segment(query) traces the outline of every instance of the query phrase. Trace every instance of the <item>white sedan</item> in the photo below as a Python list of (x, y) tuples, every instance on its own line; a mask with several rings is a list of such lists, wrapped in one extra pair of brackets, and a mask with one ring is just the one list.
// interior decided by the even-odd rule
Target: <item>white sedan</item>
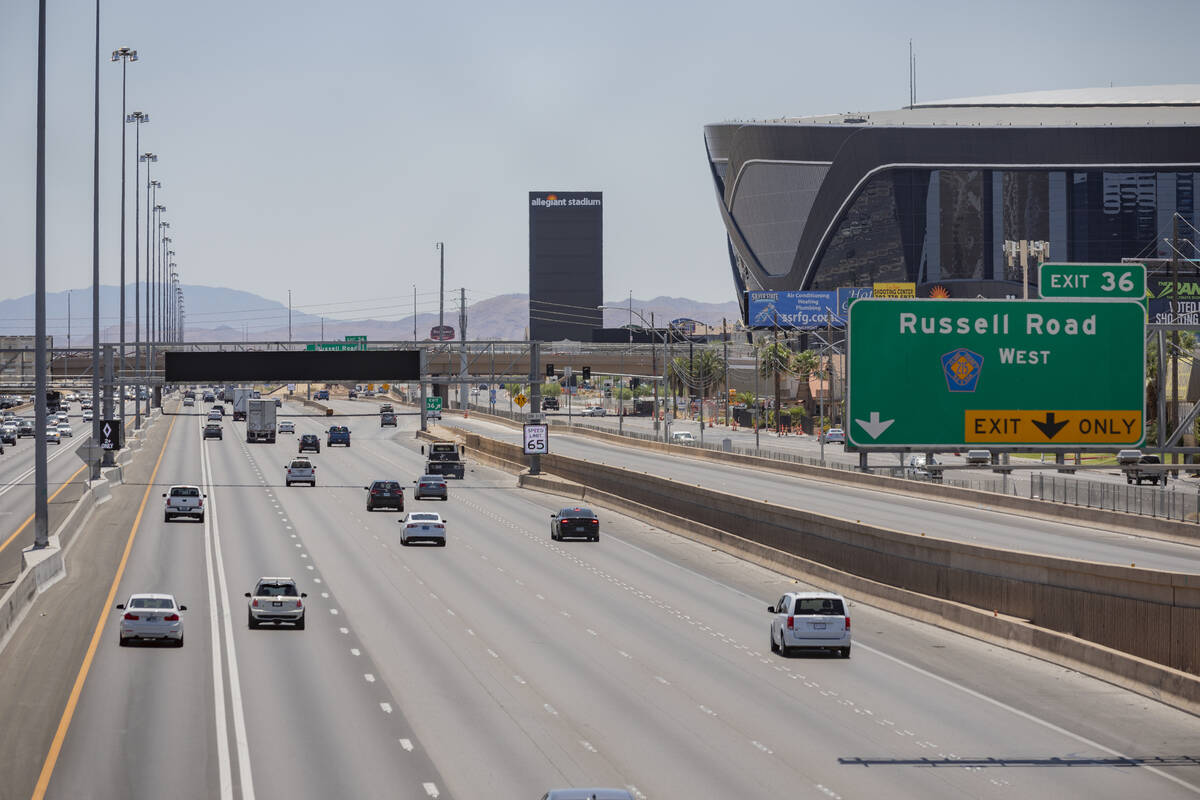
[(217, 408), (213, 408), (208, 412), (207, 416), (207, 420), (212, 421), (222, 421), (223, 415), (221, 411)]
[(93, 421), (94, 416), (93, 411), (90, 406), (83, 409), (82, 416), (82, 422), (89, 422)]
[(278, 422), (278, 433), (295, 433), (295, 427), (294, 422), (286, 420)]
[(45, 434), (45, 440), (49, 443), (61, 444), (61, 435), (57, 427), (52, 425), (47, 428)]
[(59, 422), (56, 427), (61, 437), (73, 437), (73, 433), (72, 426), (66, 422)]
[(445, 521), (438, 513), (430, 512), (408, 512), (404, 519), (399, 521), (402, 526), (400, 538), (401, 544), (407, 546), (410, 542), (425, 541), (444, 547), (446, 543), (445, 530)]
[(124, 612), (121, 622), (119, 642), (121, 646), (126, 646), (134, 640), (170, 642), (174, 647), (183, 647), (184, 635), (183, 623), (179, 612), (186, 611), (187, 606), (177, 604), (173, 595), (157, 593), (140, 593), (131, 595), (126, 603), (118, 604), (116, 608)]

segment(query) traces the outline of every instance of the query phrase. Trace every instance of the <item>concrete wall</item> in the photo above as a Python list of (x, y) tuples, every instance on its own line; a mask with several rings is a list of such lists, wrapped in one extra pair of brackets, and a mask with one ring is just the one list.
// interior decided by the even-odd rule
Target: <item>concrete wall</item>
[[(1078, 561), (1029, 553), (988, 548), (862, 524), (853, 519), (831, 517), (712, 490), (646, 474), (555, 455), (542, 456), (542, 469), (565, 480), (673, 515), (879, 583), (1013, 617), (1183, 671), (1200, 671), (1200, 576)], [(459, 431), (468, 447), (499, 466), (525, 461), (518, 446)]]

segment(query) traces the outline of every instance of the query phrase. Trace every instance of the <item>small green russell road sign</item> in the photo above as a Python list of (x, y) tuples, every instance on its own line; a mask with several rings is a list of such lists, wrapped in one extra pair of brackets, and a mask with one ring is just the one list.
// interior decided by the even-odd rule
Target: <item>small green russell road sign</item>
[(938, 446), (1037, 446), (1051, 449), (1078, 446), (1135, 447), (1144, 439), (1144, 312), (1140, 303), (1131, 300), (1097, 301), (907, 299), (859, 299), (849, 306), (847, 436), (852, 447), (915, 448)]

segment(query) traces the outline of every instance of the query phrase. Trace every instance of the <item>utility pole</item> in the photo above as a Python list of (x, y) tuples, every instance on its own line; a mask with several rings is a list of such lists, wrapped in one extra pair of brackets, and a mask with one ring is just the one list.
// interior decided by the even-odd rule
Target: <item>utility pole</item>
[[(772, 369), (774, 377), (776, 430), (778, 438), (781, 434), (781, 393), (779, 369), (780, 365), (778, 311), (774, 316), (774, 351), (772, 355)], [(823, 404), (822, 406), (821, 430), (823, 434)], [(822, 403), (824, 395), (822, 393)]]
[[(529, 371), (530, 389), (530, 403), (531, 411), (528, 420), (532, 420), (540, 417), (541, 405), (541, 383), (542, 379), (539, 358), (539, 342), (530, 342)], [(540, 475), (540, 455), (530, 454), (529, 475)]]
[(289, 288), (288, 293), (288, 311), (289, 315), (288, 320), (289, 342), (292, 342), (292, 292)]
[(68, 314), (67, 337), (67, 347), (69, 351), (71, 347), (71, 291), (68, 289)]
[(415, 283), (413, 286), (413, 319), (414, 343), (418, 341), (417, 316), (417, 288)]
[[(1171, 405), (1171, 419), (1166, 431), (1173, 431), (1180, 419), (1179, 410), (1179, 392), (1178, 355), (1180, 339), (1180, 334), (1177, 330), (1173, 330), (1170, 335), (1172, 346), (1171, 351), (1172, 393), (1170, 397)], [(1178, 293), (1179, 289), (1179, 212), (1173, 214), (1172, 271), (1172, 292), (1171, 315), (1173, 324), (1177, 324), (1179, 320)]]
[(100, 376), (101, 368), (100, 352), (99, 301), (100, 278), (99, 233), (100, 175), (99, 167), (100, 151), (99, 125), (100, 117), (100, 0), (95, 1), (95, 31), (93, 163), (93, 218), (92, 235), (93, 239), (92, 288), (92, 385), (93, 416), (91, 442), (95, 459), (91, 461), (90, 480), (97, 480), (100, 476), (100, 458), (94, 454), (100, 438), (101, 415), (99, 409), (101, 390)]
[(467, 312), (464, 286), (460, 290), (460, 332), (461, 338), (460, 361), (460, 408), (467, 409), (469, 396), (466, 376), (467, 372), (467, 355), (466, 351), (467, 333)]
[(726, 405), (725, 424), (728, 428), (730, 424), (731, 410), (730, 405), (728, 378), (728, 340), (727, 319), (723, 317), (722, 322), (722, 331), (723, 351), (724, 373), (725, 405)]

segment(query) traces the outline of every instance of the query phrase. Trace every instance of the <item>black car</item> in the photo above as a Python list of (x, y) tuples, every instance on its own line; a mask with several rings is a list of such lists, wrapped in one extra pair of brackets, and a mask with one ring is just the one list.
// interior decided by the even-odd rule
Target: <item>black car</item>
[(203, 439), (215, 438), (218, 439), (223, 440), (223, 432), (219, 423), (207, 423), (203, 431)]
[(560, 405), (557, 397), (547, 397), (543, 398), (542, 409), (545, 410), (560, 410)]
[(566, 538), (584, 538), (591, 541), (599, 541), (599, 523), (598, 519), (592, 510), (582, 507), (568, 507), (550, 515), (551, 521), (551, 538), (560, 541)]
[(202, 396), (202, 402), (212, 403), (216, 401), (215, 393), (209, 392), (204, 392)]
[(380, 414), (380, 427), (389, 426), (396, 427), (397, 423), (396, 414), (389, 412), (385, 412)]
[(282, 406), (282, 402), (281, 398), (275, 398), (275, 404), (276, 408), (281, 408)]
[(318, 436), (314, 434), (302, 434), (299, 441), (298, 452), (302, 453), (308, 450), (320, 453), (320, 440)]
[(403, 489), (397, 480), (376, 480), (368, 487), (363, 488), (369, 492), (366, 503), (366, 511), (373, 511), (378, 508), (385, 507), (394, 508), (399, 511), (404, 511), (404, 502)]
[(348, 391), (348, 399), (357, 399), (358, 395), (356, 390), (352, 389)]
[(7, 444), (16, 445), (18, 437), (17, 428), (15, 424), (4, 423), (0, 423), (0, 444)]

